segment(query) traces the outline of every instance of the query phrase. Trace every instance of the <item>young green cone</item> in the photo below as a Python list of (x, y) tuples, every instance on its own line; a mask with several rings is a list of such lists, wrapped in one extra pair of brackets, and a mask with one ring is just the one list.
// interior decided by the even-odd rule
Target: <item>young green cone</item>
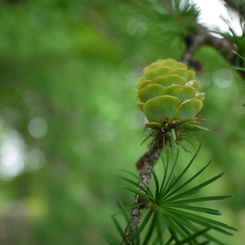
[[(160, 59), (144, 68), (144, 76), (139, 79), (139, 83), (135, 86), (138, 90), (138, 97), (140, 101), (137, 105), (144, 113), (149, 122), (146, 126), (146, 128), (155, 129), (161, 129), (162, 132), (170, 131), (174, 128), (176, 135), (174, 135), (174, 140), (182, 140), (180, 136), (183, 131), (183, 127), (179, 127), (186, 122), (190, 122), (189, 126), (198, 124), (195, 120), (199, 118), (198, 114), (202, 108), (205, 93), (199, 92), (201, 85), (195, 78), (195, 72), (187, 69), (186, 65), (173, 59)], [(201, 126), (198, 128), (204, 130)]]
[(141, 102), (138, 103), (138, 107), (143, 111), (150, 122), (162, 123), (168, 121), (177, 121), (181, 122), (195, 119), (201, 109), (203, 104), (202, 101), (204, 98), (204, 93), (200, 93), (199, 90), (201, 86), (198, 81), (194, 80), (195, 72), (187, 69), (187, 67), (182, 63), (178, 62), (173, 59), (167, 59), (163, 60), (161, 59), (151, 64), (144, 69), (144, 77), (139, 79), (139, 83), (136, 87), (138, 88), (138, 96)]

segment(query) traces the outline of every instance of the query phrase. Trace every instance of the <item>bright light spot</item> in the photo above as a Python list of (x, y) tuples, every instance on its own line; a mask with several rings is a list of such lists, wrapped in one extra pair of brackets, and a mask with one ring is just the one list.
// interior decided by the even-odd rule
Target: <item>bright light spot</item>
[(212, 77), (214, 84), (218, 87), (215, 93), (215, 96), (219, 97), (226, 100), (231, 101), (235, 99), (237, 95), (238, 91), (238, 89), (236, 86), (232, 86), (234, 77), (232, 72), (228, 69), (219, 69), (219, 70), (213, 73)]
[(148, 30), (148, 28), (146, 22), (140, 19), (134, 18), (135, 17), (131, 18), (128, 24), (127, 28), (127, 32), (128, 32), (130, 36), (136, 34), (142, 36), (144, 36)]
[(30, 108), (37, 107), (35, 106), (40, 106), (42, 101), (41, 94), (40, 96), (39, 92), (33, 89), (31, 89), (27, 91), (24, 95), (24, 101), (26, 105)]
[(43, 136), (47, 133), (48, 127), (46, 121), (41, 117), (36, 117), (30, 120), (32, 121), (29, 122), (28, 129), (30, 134), (34, 137), (39, 138)]
[(121, 71), (117, 71), (111, 75), (110, 80), (110, 84), (112, 88), (118, 91), (125, 91), (126, 89), (130, 89), (137, 90), (133, 87), (138, 83), (138, 78), (140, 75), (135, 71), (131, 71), (127, 73)]
[(47, 17), (45, 11), (43, 9), (39, 8), (37, 8), (33, 9), (30, 13), (30, 22), (33, 28), (33, 29), (38, 30), (40, 30), (44, 28), (45, 26)]
[(118, 91), (124, 91), (129, 85), (126, 81), (126, 74), (123, 72), (118, 71), (113, 74), (112, 75), (110, 78), (110, 83), (112, 88)]
[(105, 142), (112, 141), (115, 137), (117, 133), (117, 131), (116, 131), (114, 126), (109, 122), (103, 122), (96, 126), (95, 131), (98, 137), (98, 139)]
[(108, 121), (102, 119), (100, 115), (96, 115), (98, 116), (94, 116), (91, 122), (91, 127), (93, 131), (96, 135), (99, 141), (108, 142), (113, 140), (116, 136), (117, 134), (117, 130), (115, 125)]
[(40, 150), (38, 149), (32, 149), (31, 151), (27, 153), (27, 165), (26, 163), (27, 170), (32, 171), (40, 168), (45, 164), (46, 160), (45, 154)]
[(228, 12), (227, 8), (224, 5), (220, 0), (192, 0), (201, 11), (201, 13), (199, 17), (199, 21), (200, 23), (205, 25), (206, 26), (210, 29), (218, 29), (222, 31), (223, 32), (229, 32), (229, 28), (227, 24), (220, 18), (221, 16), (228, 20), (238, 35), (242, 35), (242, 31), (241, 28), (237, 14), (231, 11)]
[(6, 133), (3, 134), (1, 138), (0, 155), (0, 163), (1, 161), (0, 169), (0, 173), (2, 178), (6, 180), (9, 180), (18, 175), (22, 173), (24, 169), (24, 162), (23, 157), (24, 147), (24, 143), (21, 139), (16, 131), (12, 130), (11, 130)]
[(127, 112), (124, 118), (124, 121), (126, 125), (129, 129), (143, 129), (145, 124), (144, 121), (144, 115), (142, 111), (138, 110), (129, 110), (131, 111)]
[(235, 87), (229, 88), (225, 88), (221, 90), (218, 90), (216, 93), (217, 97), (219, 97), (228, 101), (234, 101), (237, 97), (238, 92), (238, 88), (234, 86)]
[(230, 86), (233, 82), (233, 77), (234, 77), (232, 72), (228, 69), (221, 69), (217, 70), (214, 74), (213, 72), (213, 81), (215, 84), (216, 85), (221, 88), (226, 88)]
[(130, 86), (130, 88), (135, 89), (133, 90), (137, 90), (135, 88), (135, 86), (138, 82), (138, 79), (141, 74), (142, 73), (138, 74), (136, 71), (132, 71), (130, 72), (126, 75), (126, 77), (128, 82)]
[(32, 171), (41, 168), (45, 164), (46, 160), (45, 154), (39, 149), (34, 149), (28, 152), (27, 153), (25, 142), (21, 138), (17, 131), (4, 125), (0, 119), (0, 177), (5, 180), (11, 180), (15, 177), (19, 175), (25, 170)]

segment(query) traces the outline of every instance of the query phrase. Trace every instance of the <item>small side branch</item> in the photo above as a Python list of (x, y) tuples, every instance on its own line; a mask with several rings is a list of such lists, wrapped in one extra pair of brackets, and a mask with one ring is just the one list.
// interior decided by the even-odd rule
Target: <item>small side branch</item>
[(190, 65), (194, 67), (198, 70), (200, 69), (200, 64), (199, 62), (194, 60), (193, 57), (196, 51), (203, 45), (208, 45), (220, 51), (223, 56), (232, 64), (233, 64), (235, 60), (235, 56), (231, 51), (235, 49), (233, 44), (229, 41), (226, 39), (222, 38), (218, 38), (210, 34), (209, 30), (205, 27), (199, 24), (197, 24), (192, 34), (189, 35), (186, 39), (186, 43), (187, 47), (182, 59), (182, 62), (186, 64), (187, 66)]
[[(191, 32), (187, 37), (185, 41), (186, 43), (186, 49), (184, 55), (183, 53), (182, 62), (184, 63), (188, 66), (191, 66), (195, 68), (197, 72), (201, 72), (202, 70), (202, 63), (194, 59), (193, 57), (196, 52), (202, 45), (206, 45), (210, 46), (219, 51), (224, 58), (233, 66), (237, 66), (237, 58), (235, 54), (231, 51), (236, 51), (236, 47), (235, 46), (232, 42), (225, 38), (219, 38), (214, 36), (210, 34), (209, 30), (205, 27), (199, 24), (197, 24), (194, 29), (192, 34)], [(245, 72), (239, 70), (238, 72), (243, 79), (245, 79)]]
[(244, 20), (245, 11), (244, 7), (244, 3), (239, 3), (233, 0), (224, 0), (225, 6), (230, 8), (237, 12), (239, 14), (240, 18), (242, 18)]
[[(150, 167), (154, 167), (154, 166), (159, 158), (162, 150), (163, 150), (163, 142), (161, 139), (160, 141), (156, 141), (152, 148), (140, 158), (136, 164), (137, 169), (140, 171), (140, 177), (141, 181), (139, 181), (139, 186), (142, 187), (137, 189), (143, 194), (145, 189), (146, 191), (146, 186), (148, 186), (151, 178), (151, 174)], [(130, 218), (130, 222), (126, 228), (125, 231), (125, 237), (123, 241), (120, 243), (123, 245), (131, 245), (132, 243), (132, 239), (131, 234), (133, 233), (131, 232), (136, 233), (137, 226), (139, 225), (143, 210), (145, 207), (145, 205), (141, 205), (133, 208), (131, 212)], [(134, 204), (146, 202), (149, 201), (140, 195), (136, 195), (135, 197)]]

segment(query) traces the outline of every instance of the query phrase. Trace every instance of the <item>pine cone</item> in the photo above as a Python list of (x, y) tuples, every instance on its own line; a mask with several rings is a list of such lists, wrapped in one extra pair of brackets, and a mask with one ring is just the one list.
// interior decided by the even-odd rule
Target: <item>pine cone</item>
[(161, 124), (174, 122), (180, 124), (185, 121), (194, 120), (201, 109), (203, 105), (202, 101), (204, 98), (205, 93), (200, 93), (199, 90), (201, 86), (198, 81), (194, 80), (195, 72), (187, 69), (186, 65), (173, 59), (160, 59), (146, 67), (144, 70), (144, 77), (139, 78), (139, 84), (136, 85), (138, 92), (138, 96), (141, 102), (137, 103), (138, 107), (142, 110), (149, 121), (149, 125), (161, 125)]

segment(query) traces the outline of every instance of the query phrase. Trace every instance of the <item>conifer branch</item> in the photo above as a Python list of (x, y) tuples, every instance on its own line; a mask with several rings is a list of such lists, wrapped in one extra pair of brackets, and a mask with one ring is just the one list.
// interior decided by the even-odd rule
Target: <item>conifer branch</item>
[(244, 4), (240, 3), (240, 4), (233, 0), (223, 0), (225, 4), (225, 6), (232, 9), (238, 13), (240, 18), (242, 18), (244, 20), (245, 9), (244, 6), (245, 8)]
[[(186, 50), (182, 58), (182, 62), (186, 64), (188, 66), (192, 66), (197, 70), (195, 71), (200, 72), (202, 69), (202, 64), (198, 61), (193, 58), (194, 55), (197, 50), (203, 45), (207, 45), (212, 47), (221, 53), (222, 56), (233, 66), (237, 66), (237, 58), (235, 54), (231, 51), (236, 51), (236, 48), (234, 44), (229, 40), (225, 38), (220, 38), (213, 36), (207, 28), (199, 24), (197, 24), (194, 28), (193, 32), (188, 35), (185, 40), (186, 44)], [(238, 71), (241, 76), (245, 79), (245, 72), (243, 71)]]
[[(234, 48), (234, 45), (228, 40), (224, 38), (221, 39), (210, 34), (209, 30), (205, 27), (199, 24), (197, 24), (194, 28), (193, 32), (188, 35), (185, 41), (187, 46), (186, 51), (183, 56), (182, 60), (187, 66), (190, 65), (197, 63), (197, 61), (193, 60), (193, 56), (198, 49), (202, 45), (207, 45), (211, 46), (220, 51), (223, 56), (231, 63), (235, 63), (235, 55), (231, 52)], [(197, 68), (199, 67), (194, 67)]]
[[(156, 140), (152, 148), (140, 158), (136, 164), (137, 169), (141, 172), (139, 174), (141, 181), (138, 183), (141, 188), (137, 188), (139, 192), (144, 193), (143, 189), (144, 190), (146, 190), (146, 186), (148, 186), (151, 178), (152, 173), (151, 175), (150, 167), (154, 167), (156, 163), (160, 156), (161, 152), (163, 149), (163, 139), (158, 139), (160, 140)], [(137, 226), (139, 225), (143, 210), (145, 207), (145, 205), (140, 205), (133, 208), (132, 207), (129, 223), (125, 230), (125, 237), (121, 243), (123, 245), (131, 245), (132, 243), (132, 232), (136, 233)], [(140, 195), (136, 194), (135, 197), (134, 204), (148, 202), (145, 198)]]
[[(220, 32), (215, 32), (220, 34), (224, 38), (215, 37), (217, 36), (212, 35), (210, 30), (204, 26), (197, 23), (191, 27), (188, 31), (185, 37), (186, 49), (184, 53), (182, 58), (182, 62), (186, 64), (187, 66), (191, 66), (195, 68), (197, 72), (201, 72), (203, 67), (202, 63), (194, 59), (193, 57), (196, 52), (201, 46), (206, 45), (213, 47), (215, 49), (234, 67), (241, 65), (239, 59), (232, 51), (234, 51), (243, 56), (244, 51), (239, 49), (242, 48), (238, 45), (237, 40), (240, 40), (240, 37), (234, 37), (230, 38), (229, 34)], [(241, 26), (244, 26), (245, 22), (245, 3), (239, 3), (235, 1), (227, 0), (223, 0), (223, 4), (224, 4), (226, 8), (229, 8), (236, 12), (240, 19)], [(245, 72), (241, 70), (237, 71), (244, 80), (245, 78)], [(232, 35), (234, 34), (231, 29)]]

